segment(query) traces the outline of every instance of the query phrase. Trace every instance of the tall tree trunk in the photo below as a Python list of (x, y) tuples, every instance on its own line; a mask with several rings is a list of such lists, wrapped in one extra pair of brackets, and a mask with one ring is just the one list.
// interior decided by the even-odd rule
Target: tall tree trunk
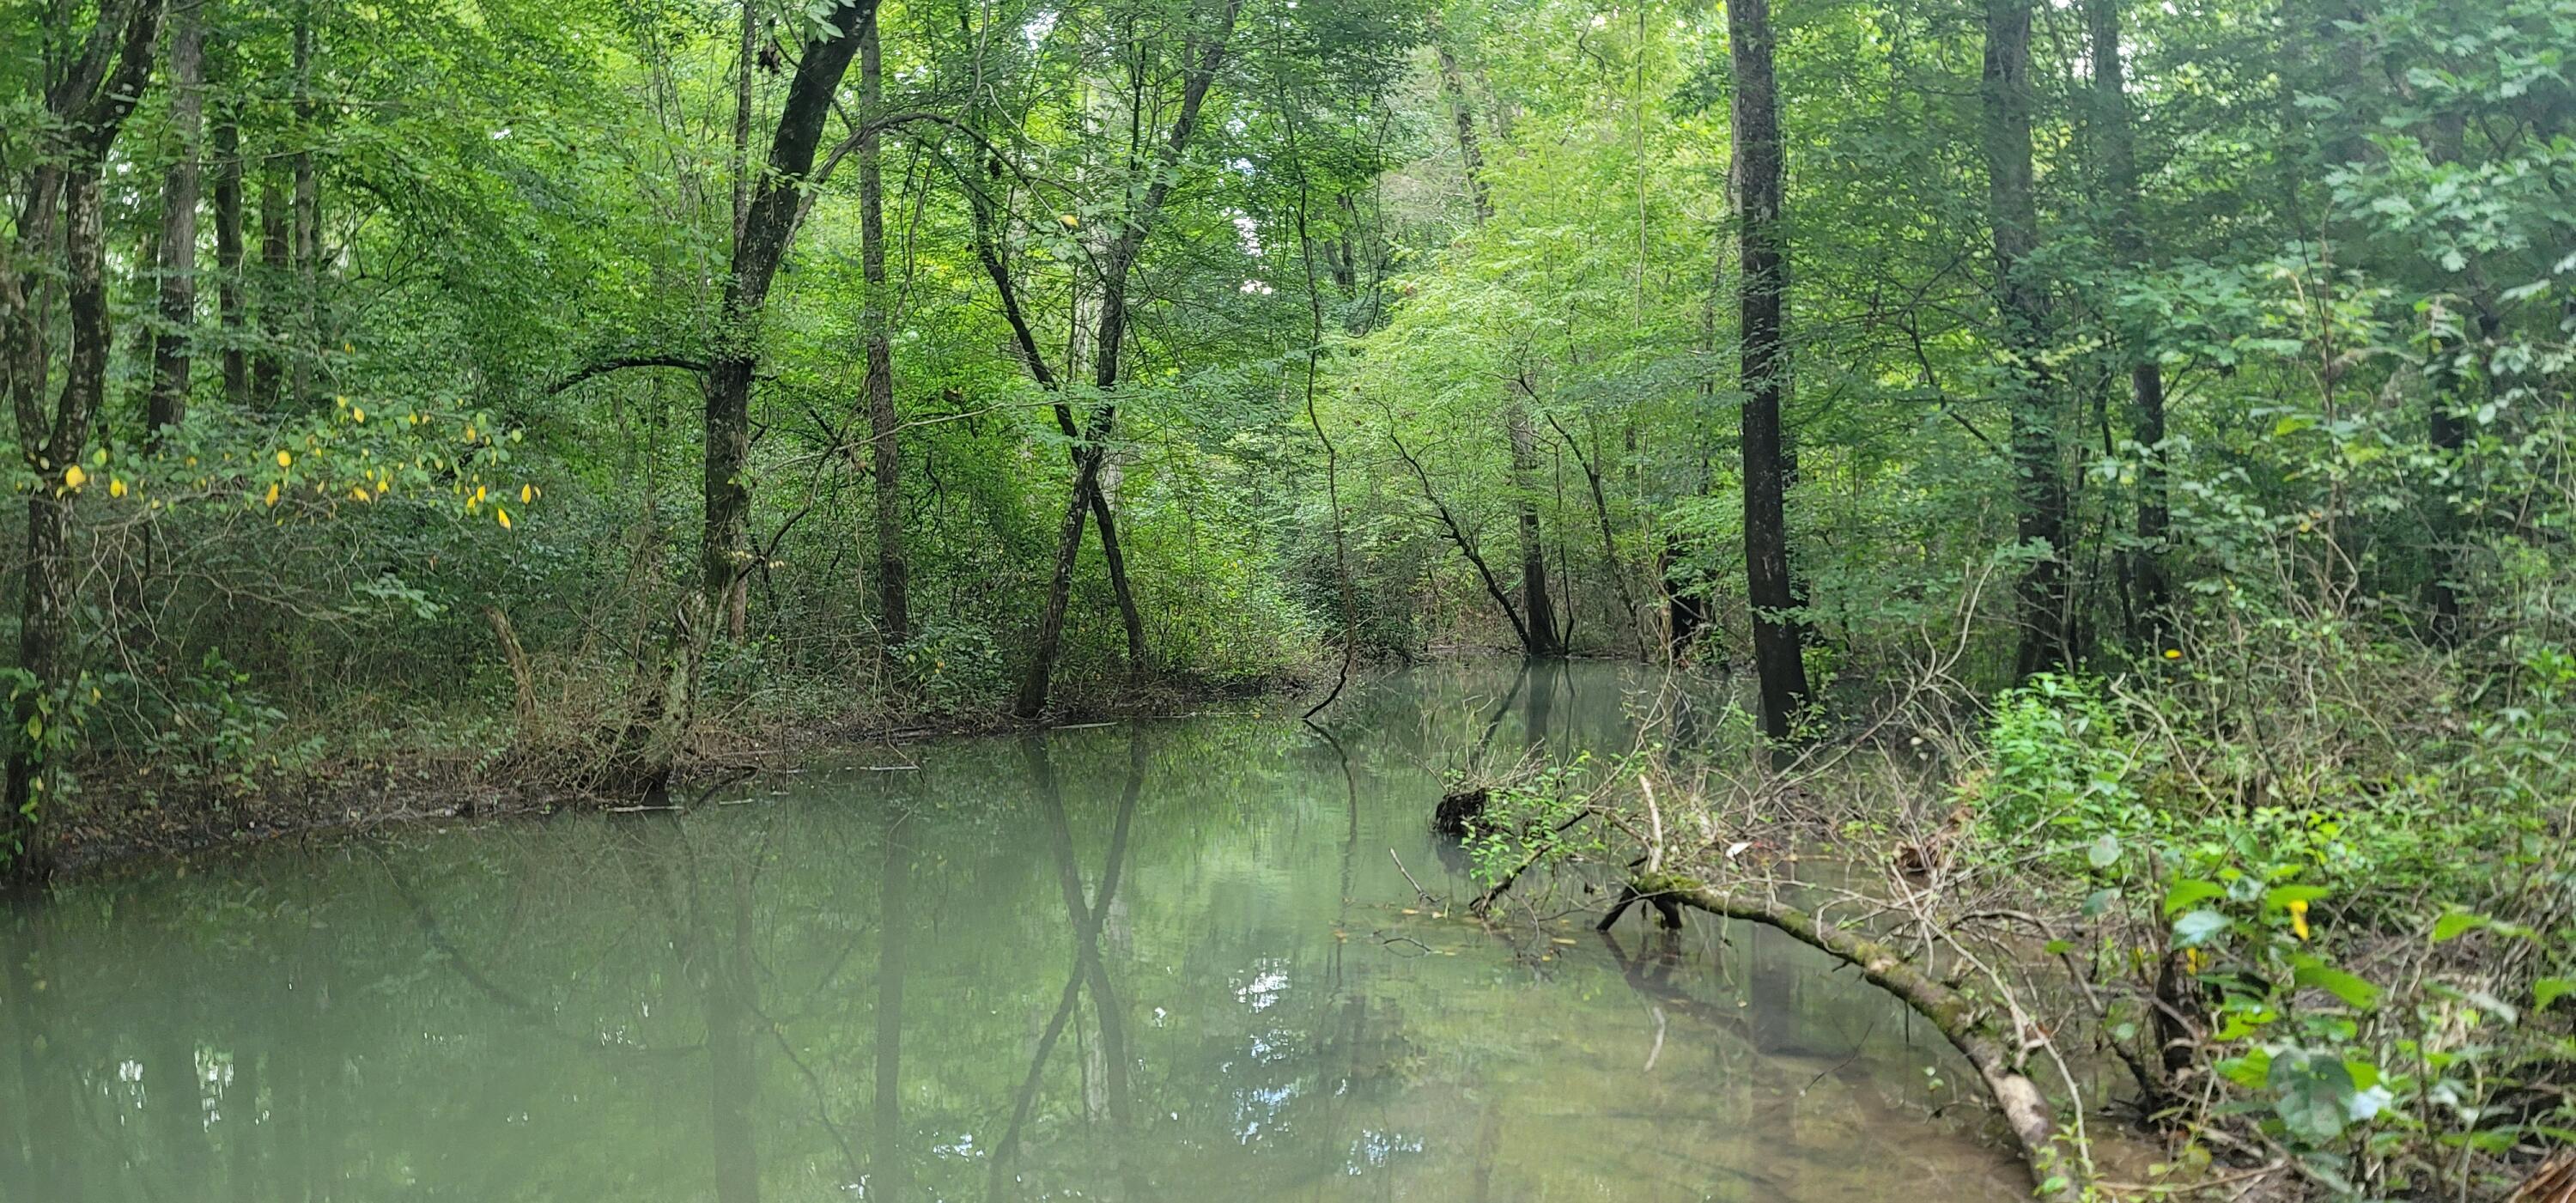
[(2030, 262), (2038, 243), (2033, 171), (2030, 53), (2031, 0), (1985, 0), (1985, 39), (1982, 85), (1984, 154), (1989, 175), (1989, 212), (2004, 346), (2011, 358), (2005, 386), (2020, 544), (2038, 551), (2016, 585), (2016, 608), (2020, 634), (2015, 666), (2020, 677), (2055, 669), (2067, 664), (2067, 488), (2060, 465), (2061, 430), (2052, 400), (2055, 388), (2040, 360), (2048, 338), (2048, 297), (2037, 269)]
[(758, 330), (770, 285), (799, 212), (800, 199), (833, 98), (857, 49), (859, 25), (874, 20), (876, 0), (848, 0), (833, 10), (829, 23), (836, 36), (807, 45), (794, 73), (769, 151), (763, 176), (745, 213), (723, 289), (723, 324), (704, 380), (703, 521), (700, 580), (711, 612), (726, 613), (735, 589), (747, 581), (746, 531), (750, 506), (747, 472), (750, 391), (758, 350)]
[[(1078, 472), (1084, 435), (1054, 367), (1046, 360), (1020, 303), (1017, 287), (1002, 256), (996, 228), (998, 221), (990, 193), (970, 184), (968, 196), (976, 251), (993, 285), (1023, 364), (1033, 380), (1053, 398), (1052, 410), (1060, 432), (1069, 440), (1068, 459)], [(1142, 670), (1145, 654), (1141, 620), (1129, 584), (1107, 493), (1096, 485), (1086, 501), (1100, 525), (1106, 565), (1128, 634), (1130, 672)], [(987, 183), (998, 182), (1001, 168), (999, 162), (988, 162)], [(1068, 344), (1079, 341), (1078, 320)]]
[[(2162, 370), (2152, 347), (2139, 338), (2127, 346), (2134, 441), (2143, 448), (2135, 528), (2138, 547), (2128, 554), (2139, 628), (2132, 634), (2152, 646), (2166, 623), (2171, 591), (2163, 560), (2170, 511), (2163, 447), (2166, 421)], [(2143, 266), (2146, 251), (2138, 211), (2140, 201), (2133, 123), (2125, 89), (2121, 44), (2121, 0), (2085, 0), (2102, 183), (2109, 220), (2109, 243), (2124, 268)]]
[(290, 365), (292, 401), (300, 409), (311, 409), (317, 401), (315, 370), (322, 348), (320, 269), (321, 224), (319, 186), (312, 144), (318, 135), (312, 77), (315, 36), (310, 2), (299, 6), (292, 36), (297, 147), (291, 159), (293, 260), (296, 292), (296, 346)]
[[(148, 82), (164, 13), (160, 0), (106, 0), (78, 60), (60, 67), (46, 101), (55, 127), (64, 131), (59, 163), (40, 162), (30, 174), (15, 233), (17, 245), (0, 252), (0, 338), (6, 339), (6, 389), (17, 424), (20, 453), (40, 481), (29, 493), (17, 666), (34, 680), (13, 705), (5, 766), (0, 766), (0, 875), (30, 880), (47, 870), (44, 817), (53, 800), (44, 738), (49, 726), (63, 721), (78, 679), (70, 634), (74, 569), (69, 544), (71, 508), (79, 495), (64, 473), (83, 457), (92, 426), (102, 408), (112, 347), (104, 269), (103, 165), (125, 118)], [(69, 347), (64, 381), (47, 408), (43, 293), (20, 275), (17, 264), (48, 257), (59, 212)]]
[[(737, 258), (745, 242), (754, 196), (754, 172), (751, 157), (752, 121), (754, 110), (754, 74), (759, 62), (760, 6), (744, 0), (740, 14), (735, 81), (735, 109), (731, 134), (732, 156), (731, 230)], [(735, 522), (730, 557), (736, 564), (724, 593), (718, 602), (727, 638), (738, 643), (746, 637), (750, 573), (747, 569), (747, 494), (743, 513)], [(747, 420), (732, 433), (735, 439), (747, 439)], [(747, 441), (736, 456), (747, 455)], [(742, 385), (747, 394), (748, 378)]]
[(1738, 181), (1735, 213), (1739, 243), (1740, 379), (1746, 395), (1740, 417), (1744, 545), (1754, 650), (1765, 733), (1774, 740), (1786, 740), (1808, 697), (1800, 626), (1791, 615), (1797, 604), (1790, 577), (1785, 516), (1786, 469), (1781, 410), (1788, 368), (1784, 331), (1787, 264), (1780, 228), (1784, 168), (1768, 0), (1727, 0), (1728, 33), (1733, 81), (1731, 124)]
[(1034, 719), (1044, 712), (1054, 658), (1060, 643), (1069, 600), (1071, 580), (1081, 541), (1084, 520), (1091, 508), (1089, 503), (1105, 448), (1096, 445), (1078, 450), (1073, 494), (1061, 523), (1057, 549), (1037, 636), (1036, 653), (1027, 669), (1014, 704), (1014, 713), (1022, 719)]
[[(898, 419), (894, 401), (889, 327), (892, 317), (887, 298), (880, 139), (872, 126), (862, 132), (858, 150), (862, 261), (867, 296), (863, 322), (865, 329), (865, 389), (871, 438), (871, 474), (874, 487), (878, 590), (885, 643), (893, 647), (909, 640), (908, 571), (901, 511), (902, 489)], [(859, 52), (861, 109), (864, 119), (874, 123), (883, 113), (882, 54), (877, 21), (863, 22)]]
[(284, 176), (273, 164), (260, 178), (261, 286), (257, 291), (260, 349), (252, 364), (252, 391), (259, 405), (272, 411), (284, 407), (285, 355), (290, 344), (293, 321), (285, 296), (293, 272), (288, 193)]
[(1435, 13), (1431, 34), (1443, 87), (1449, 96), (1451, 115), (1460, 152), (1462, 168), (1474, 212), (1479, 222), (1489, 219), (1493, 212), (1489, 187), (1484, 175), (1482, 153), (1473, 113), (1472, 102), (1460, 64), (1448, 42)]
[(162, 218), (159, 233), (159, 315), (163, 324), (154, 337), (154, 378), (147, 406), (146, 439), (155, 440), (163, 429), (179, 425), (185, 419), (192, 367), (192, 342), (197, 300), (196, 265), (204, 70), (202, 0), (183, 0), (170, 14), (171, 35), (168, 62), (172, 126), (179, 139), (179, 153), (165, 174)]
[(243, 274), (246, 253), (244, 223), (243, 175), (238, 110), (227, 102), (213, 133), (215, 171), (213, 197), (218, 275), (218, 311), (223, 334), (222, 363), (225, 401), (237, 412), (247, 408), (250, 398), (249, 360), (242, 344), (246, 316)]

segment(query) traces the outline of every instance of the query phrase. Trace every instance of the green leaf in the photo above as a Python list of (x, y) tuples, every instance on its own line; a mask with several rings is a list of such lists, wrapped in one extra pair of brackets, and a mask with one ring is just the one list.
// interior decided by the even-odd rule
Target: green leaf
[(2437, 943), (2451, 940), (2469, 931), (2490, 926), (2493, 921), (2486, 916), (2461, 909), (2452, 909), (2437, 918), (2432, 931), (2432, 940)]
[(2218, 912), (2201, 909), (2188, 912), (2173, 924), (2173, 937), (2181, 947), (2198, 947), (2206, 944), (2232, 927), (2232, 920)]
[(2534, 1010), (2545, 1010), (2558, 999), (2576, 992), (2576, 978), (2560, 977), (2544, 977), (2534, 983)]
[(2274, 1099), (2273, 1109), (2289, 1133), (2312, 1146), (2328, 1144), (2341, 1134), (2360, 1094), (2348, 1069), (2339, 1058), (2316, 1056), (2299, 1049), (2274, 1056), (2267, 1079)]
[(2164, 915), (2170, 917), (2200, 901), (2221, 896), (2225, 893), (2224, 888), (2215, 883), (2203, 880), (2186, 878), (2176, 880), (2169, 888), (2164, 904)]
[(2354, 1007), (2366, 1009), (2375, 1005), (2380, 991), (2376, 986), (2357, 976), (2335, 968), (2312, 956), (2300, 956), (2293, 959), (2293, 978), (2298, 985), (2324, 990)]
[(2309, 885), (2290, 885), (2277, 887), (2267, 891), (2264, 896), (2264, 903), (2267, 908), (2274, 909), (2286, 908), (2292, 902), (2317, 902), (2331, 896), (2332, 891), (2324, 887)]
[(2121, 845), (2116, 835), (2105, 833), (2095, 840), (2090, 847), (2087, 854), (2088, 863), (2095, 869), (2108, 869), (2120, 859)]

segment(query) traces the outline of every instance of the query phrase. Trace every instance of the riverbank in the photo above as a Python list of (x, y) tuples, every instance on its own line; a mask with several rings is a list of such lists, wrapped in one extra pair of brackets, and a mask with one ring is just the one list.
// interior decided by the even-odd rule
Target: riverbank
[[(125, 861), (294, 837), (460, 819), (484, 819), (639, 806), (642, 800), (582, 786), (594, 749), (597, 724), (550, 716), (521, 717), (505, 712), (414, 721), (399, 730), (356, 731), (319, 721), (285, 725), (262, 742), (271, 750), (211, 773), (202, 766), (103, 761), (79, 766), (75, 799), (48, 826), (49, 879), (60, 881)], [(743, 703), (715, 708), (716, 718), (702, 724), (664, 805), (684, 804), (704, 791), (843, 751), (1140, 718), (1180, 718), (1213, 704), (1250, 702), (1260, 709), (1287, 707), (1309, 684), (1301, 674), (1237, 683), (1162, 677), (1069, 694), (1042, 724), (1029, 724), (996, 707), (906, 706), (875, 697), (838, 714)]]

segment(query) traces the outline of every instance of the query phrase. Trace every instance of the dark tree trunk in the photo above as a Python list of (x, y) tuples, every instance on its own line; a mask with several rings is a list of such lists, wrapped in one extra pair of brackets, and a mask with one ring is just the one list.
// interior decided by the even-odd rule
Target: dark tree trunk
[(147, 406), (146, 439), (153, 440), (165, 428), (177, 426), (184, 420), (189, 396), (197, 299), (196, 266), (198, 205), (200, 198), (200, 144), (204, 95), (204, 26), (199, 9), (204, 0), (186, 0), (172, 12), (168, 68), (172, 125), (179, 138), (179, 153), (165, 175), (162, 218), (159, 231), (159, 315), (163, 324), (154, 337), (154, 378)]
[(1543, 538), (1535, 497), (1536, 447), (1529, 406), (1517, 397), (1507, 407), (1506, 422), (1511, 454), (1511, 479), (1515, 500), (1521, 569), (1521, 613), (1526, 624), (1524, 652), (1534, 658), (1562, 656), (1564, 649), (1551, 604)]
[[(902, 480), (889, 331), (891, 316), (886, 296), (886, 268), (880, 138), (872, 124), (861, 133), (858, 150), (862, 258), (867, 297), (865, 313), (865, 389), (870, 435), (880, 619), (888, 646), (900, 645), (909, 639), (908, 570), (901, 511)], [(883, 114), (881, 42), (876, 20), (861, 24), (859, 55), (861, 112), (871, 124)]]
[(238, 412), (248, 407), (251, 385), (248, 358), (242, 345), (246, 315), (243, 274), (246, 253), (244, 223), (243, 175), (237, 112), (228, 104), (213, 133), (215, 173), (213, 197), (218, 275), (218, 311), (224, 338), (222, 361), (225, 401)]
[[(969, 201), (977, 254), (993, 284), (1022, 361), (1034, 381), (1053, 396), (1053, 413), (1059, 429), (1069, 441), (1069, 462), (1078, 470), (1084, 436), (1058, 376), (1042, 352), (1018, 298), (1018, 292), (1002, 254), (996, 230), (997, 219), (990, 194), (970, 184)], [(1142, 669), (1145, 654), (1141, 618), (1129, 585), (1122, 552), (1118, 548), (1116, 526), (1105, 491), (1096, 486), (1086, 502), (1101, 528), (1104, 559), (1129, 638), (1129, 661), (1131, 672)], [(998, 181), (1000, 165), (993, 162), (987, 182)]]
[(260, 350), (252, 365), (252, 390), (259, 405), (272, 410), (283, 407), (284, 361), (292, 320), (283, 295), (293, 271), (287, 186), (280, 172), (273, 167), (262, 173), (260, 185), (262, 285), (258, 292)]
[(1025, 673), (1014, 707), (1014, 713), (1024, 719), (1034, 719), (1044, 712), (1054, 656), (1060, 643), (1069, 600), (1071, 580), (1081, 541), (1082, 530), (1105, 447), (1096, 444), (1078, 451), (1073, 493), (1060, 526), (1058, 545), (1037, 636), (1037, 653)]
[[(35, 680), (12, 708), (6, 767), (0, 769), (0, 876), (32, 880), (48, 868), (43, 836), (53, 777), (41, 740), (47, 724), (60, 720), (78, 676), (70, 636), (73, 570), (69, 546), (70, 514), (79, 492), (63, 480), (66, 467), (79, 462), (103, 403), (111, 342), (104, 262), (103, 165), (124, 120), (148, 82), (164, 12), (159, 0), (107, 0), (78, 59), (60, 67), (46, 104), (63, 140), (44, 149), (60, 161), (41, 163), (31, 172), (15, 231), (17, 245), (0, 254), (0, 339), (5, 339), (5, 386), (18, 427), (19, 451), (41, 482), (28, 494), (27, 559), (22, 571), (18, 667)], [(60, 218), (65, 308), (69, 323), (65, 378), (48, 406), (44, 294), (18, 273), (16, 264), (48, 257)]]
[(765, 174), (744, 216), (722, 293), (723, 326), (705, 377), (703, 472), (704, 526), (701, 550), (701, 582), (711, 613), (726, 614), (734, 590), (749, 578), (745, 535), (750, 505), (747, 472), (750, 390), (758, 349), (758, 328), (771, 282), (799, 213), (802, 189), (812, 169), (821, 132), (842, 79), (857, 50), (859, 25), (874, 20), (875, 0), (849, 0), (833, 10), (829, 22), (836, 36), (806, 45), (794, 73), (767, 158)]
[(2048, 339), (2048, 298), (2037, 268), (2030, 262), (2038, 242), (2033, 182), (2030, 0), (1985, 0), (1985, 38), (1982, 86), (1984, 155), (1989, 173), (1989, 211), (2004, 345), (2011, 357), (2006, 385), (2019, 543), (2040, 550), (2017, 582), (2016, 614), (2020, 632), (2015, 670), (2022, 677), (2063, 667), (2067, 662), (2067, 487), (2060, 465), (2061, 432), (2052, 399), (2054, 387), (2040, 361)]
[(294, 106), (298, 145), (291, 159), (293, 261), (295, 285), (295, 346), (290, 365), (292, 403), (300, 409), (311, 409), (318, 399), (315, 370), (322, 346), (320, 281), (321, 231), (319, 184), (312, 145), (318, 134), (312, 80), (315, 35), (309, 3), (299, 8), (292, 36), (295, 99)]
[[(2138, 337), (2128, 343), (2133, 440), (2143, 448), (2135, 529), (2138, 545), (2129, 555), (2137, 628), (2132, 634), (2149, 646), (2156, 645), (2169, 617), (2170, 587), (2162, 555), (2169, 526), (2169, 502), (2162, 442), (2165, 437), (2164, 385), (2154, 348)], [(2121, 0), (2085, 0), (2095, 96), (2101, 176), (2110, 228), (2108, 242), (2124, 268), (2141, 266), (2146, 256), (2139, 222), (2139, 182), (2135, 159), (2135, 140), (2121, 57)]]
[(1809, 695), (1789, 568), (1785, 514), (1786, 470), (1781, 412), (1788, 367), (1784, 336), (1786, 253), (1780, 233), (1783, 164), (1768, 0), (1729, 0), (1727, 7), (1733, 88), (1731, 121), (1738, 178), (1736, 212), (1742, 269), (1739, 279), (1741, 382), (1746, 395), (1740, 417), (1744, 539), (1749, 603), (1764, 730), (1773, 740), (1786, 740)]

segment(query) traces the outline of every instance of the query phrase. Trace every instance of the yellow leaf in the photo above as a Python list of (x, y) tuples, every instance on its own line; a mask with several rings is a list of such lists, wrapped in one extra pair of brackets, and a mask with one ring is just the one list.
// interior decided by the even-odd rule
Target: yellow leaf
[(363, 424), (366, 419), (366, 414), (363, 407), (357, 407), (352, 410), (353, 421)]
[(1059, 220), (1067, 229), (1079, 228), (1079, 220), (1073, 213), (1059, 214)]
[(109, 490), (111, 497), (122, 498), (126, 493), (128, 488), (120, 478), (112, 478)]
[(2310, 905), (2304, 900), (2294, 900), (2286, 905), (2291, 916), (2293, 933), (2301, 940), (2306, 940), (2311, 936), (2306, 917)]
[(280, 498), (280, 486), (276, 483), (272, 483), (266, 492), (265, 499), (267, 505), (273, 507), (277, 504)]
[(352, 498), (361, 502), (367, 502), (372, 500), (371, 496), (365, 489), (361, 488), (353, 487), (351, 494)]
[(505, 508), (496, 506), (496, 516), (499, 523), (504, 529), (511, 529), (512, 521)]
[(533, 502), (533, 489), (531, 485), (523, 484), (520, 494), (520, 498), (523, 504), (528, 504)]
[(470, 444), (477, 441), (477, 434), (475, 428), (469, 423), (465, 428), (463, 434), (463, 440)]
[(276, 453), (275, 460), (278, 466), (282, 469), (291, 467), (294, 459), (290, 451), (282, 449)]
[(88, 476), (79, 465), (75, 464), (66, 469), (64, 476), (64, 484), (67, 489), (78, 490), (85, 482)]

